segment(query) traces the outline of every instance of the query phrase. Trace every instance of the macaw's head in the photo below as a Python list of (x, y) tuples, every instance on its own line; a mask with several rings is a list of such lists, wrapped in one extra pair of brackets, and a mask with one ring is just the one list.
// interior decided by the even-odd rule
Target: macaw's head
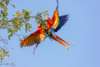
[(44, 19), (47, 23), (47, 30), (51, 30), (50, 29), (52, 25), (51, 24), (51, 19), (48, 17), (47, 17)]
[(48, 17), (47, 16), (44, 20), (48, 22), (49, 20), (50, 22), (50, 18)]

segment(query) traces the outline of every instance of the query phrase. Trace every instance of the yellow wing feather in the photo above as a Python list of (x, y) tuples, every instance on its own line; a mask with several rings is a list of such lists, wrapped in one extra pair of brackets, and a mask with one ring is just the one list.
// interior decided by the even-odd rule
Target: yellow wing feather
[(45, 38), (46, 37), (44, 33), (43, 33), (41, 34), (40, 34), (29, 36), (22, 41), (20, 45), (21, 47), (26, 46), (31, 46), (38, 43), (42, 42)]
[(54, 22), (52, 28), (55, 29), (56, 29), (59, 24), (59, 16), (57, 6), (56, 9), (52, 18), (52, 19)]

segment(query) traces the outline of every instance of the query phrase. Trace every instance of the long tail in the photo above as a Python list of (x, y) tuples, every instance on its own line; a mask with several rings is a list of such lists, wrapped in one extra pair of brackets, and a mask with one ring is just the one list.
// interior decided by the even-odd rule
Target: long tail
[(56, 41), (61, 44), (69, 51), (70, 51), (68, 47), (60, 41), (52, 36), (50, 37), (52, 38)]
[(61, 38), (55, 34), (52, 34), (55, 36), (60, 40), (69, 45), (74, 46), (73, 44), (69, 43)]

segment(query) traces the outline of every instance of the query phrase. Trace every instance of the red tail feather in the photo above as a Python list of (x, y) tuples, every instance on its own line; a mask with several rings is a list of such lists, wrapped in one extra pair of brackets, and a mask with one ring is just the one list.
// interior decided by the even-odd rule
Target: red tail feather
[(55, 35), (56, 37), (65, 43), (69, 45), (73, 46), (73, 44), (67, 42), (61, 38), (59, 36)]
[(54, 40), (61, 44), (69, 51), (70, 51), (68, 47), (60, 41), (52, 36), (51, 36)]

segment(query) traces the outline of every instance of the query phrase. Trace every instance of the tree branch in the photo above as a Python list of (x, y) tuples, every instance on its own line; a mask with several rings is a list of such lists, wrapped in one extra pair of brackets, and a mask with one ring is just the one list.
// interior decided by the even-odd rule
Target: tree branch
[(15, 66), (17, 64), (13, 63), (0, 63), (0, 65), (8, 65)]
[(0, 41), (4, 41), (2, 42), (8, 44), (6, 41), (8, 40), (4, 39), (0, 36)]

